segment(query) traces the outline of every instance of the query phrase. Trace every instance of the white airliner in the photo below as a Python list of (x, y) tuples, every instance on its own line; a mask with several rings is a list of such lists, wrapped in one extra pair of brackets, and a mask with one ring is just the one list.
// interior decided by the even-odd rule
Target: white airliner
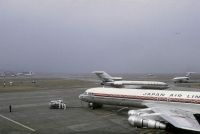
[(33, 72), (29, 71), (31, 72), (21, 72), (16, 74), (16, 76), (32, 76), (33, 74)]
[(128, 120), (131, 125), (135, 127), (161, 129), (176, 128), (185, 130), (194, 131), (200, 132), (200, 123), (199, 125), (200, 117), (200, 92), (182, 91), (157, 90), (147, 90), (137, 89), (133, 90), (131, 89), (113, 88), (109, 88), (100, 87), (96, 88), (92, 88), (87, 90), (82, 94), (79, 95), (79, 99), (83, 101), (88, 102), (88, 106), (92, 109), (94, 109), (102, 106), (103, 104), (112, 105), (130, 106), (144, 108), (139, 110), (129, 110), (128, 114), (129, 116)]
[(33, 72), (29, 71), (31, 72), (25, 72), (24, 75), (27, 76), (32, 76), (33, 74)]
[(101, 71), (95, 71), (92, 73), (94, 73), (99, 77), (102, 82), (101, 85), (109, 86), (119, 88), (128, 88), (145, 89), (167, 89), (169, 87), (166, 83), (162, 82), (152, 81), (127, 81), (122, 79), (122, 77), (113, 77), (106, 73), (107, 72)]
[(185, 83), (189, 82), (190, 78), (190, 77), (193, 72), (188, 72), (185, 76), (179, 77), (172, 78), (174, 79), (172, 80), (176, 83)]

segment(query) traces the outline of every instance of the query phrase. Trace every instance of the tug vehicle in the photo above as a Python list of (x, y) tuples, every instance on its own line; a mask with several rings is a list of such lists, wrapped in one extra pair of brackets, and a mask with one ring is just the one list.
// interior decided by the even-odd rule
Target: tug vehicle
[(54, 100), (50, 101), (49, 106), (50, 109), (66, 109), (66, 104), (62, 102), (64, 101), (60, 99), (58, 100)]

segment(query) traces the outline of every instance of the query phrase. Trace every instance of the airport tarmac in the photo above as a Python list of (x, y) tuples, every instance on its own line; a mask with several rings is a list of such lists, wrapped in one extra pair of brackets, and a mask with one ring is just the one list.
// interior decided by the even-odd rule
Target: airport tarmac
[[(69, 89), (59, 89), (43, 90), (27, 92), (26, 91), (20, 92), (16, 92), (0, 93), (0, 133), (3, 134), (79, 134), (77, 133), (98, 134), (107, 133), (112, 134), (121, 133), (119, 134), (140, 133), (152, 133), (163, 134), (167, 132), (160, 130), (154, 130), (134, 128), (129, 125), (127, 119), (127, 110), (119, 113), (117, 111), (121, 107), (107, 106), (101, 109), (90, 110), (84, 102), (83, 103), (78, 99), (78, 95), (86, 90), (83, 88), (71, 88)], [(68, 107), (66, 110), (58, 109), (49, 109), (48, 102), (55, 99), (60, 99), (60, 98), (64, 100)], [(12, 112), (9, 112), (9, 105), (12, 105)]]
[[(0, 134), (80, 134), (84, 133), (91, 134), (118, 134), (128, 134), (132, 133), (137, 134), (147, 134), (151, 133), (155, 134), (163, 134), (170, 133), (163, 130), (156, 130), (136, 128), (131, 127), (128, 123), (127, 118), (128, 118), (127, 114), (128, 110), (117, 112), (122, 107), (110, 106), (105, 106), (101, 109), (91, 110), (87, 107), (87, 103), (81, 102), (78, 98), (79, 94), (83, 93), (87, 88), (92, 87), (99, 86), (97, 79), (90, 77), (86, 77), (73, 77), (73, 80), (68, 78), (69, 79), (37, 79), (37, 85), (33, 85), (29, 84), (29, 80), (31, 84), (31, 79), (22, 79), (16, 78), (11, 80), (18, 84), (10, 87), (5, 88), (1, 87), (0, 98)], [(66, 110), (58, 109), (49, 109), (49, 102), (56, 99), (63, 99), (66, 104), (68, 108)], [(180, 84), (175, 84), (171, 82), (167, 82), (171, 85), (169, 90), (180, 90), (199, 91), (199, 88), (189, 88), (188, 84), (185, 85), (188, 87), (176, 87)], [(170, 77), (160, 77), (155, 79), (159, 80), (162, 78), (163, 81), (167, 81)], [(12, 112), (9, 112), (9, 105), (13, 106), (12, 107)], [(22, 86), (22, 90), (18, 89)], [(146, 80), (151, 80), (150, 78)], [(17, 82), (22, 81), (24, 82)]]

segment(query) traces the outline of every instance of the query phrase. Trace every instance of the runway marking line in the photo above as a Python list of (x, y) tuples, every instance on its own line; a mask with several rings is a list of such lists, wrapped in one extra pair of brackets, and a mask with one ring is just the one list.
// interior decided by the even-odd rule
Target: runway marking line
[(9, 121), (13, 122), (14, 123), (27, 129), (34, 132), (37, 131), (29, 127), (18, 122), (11, 119), (0, 114), (0, 118), (1, 117), (8, 120)]
[(109, 113), (111, 114), (106, 114), (99, 117), (101, 118), (105, 118), (116, 114), (112, 113)]

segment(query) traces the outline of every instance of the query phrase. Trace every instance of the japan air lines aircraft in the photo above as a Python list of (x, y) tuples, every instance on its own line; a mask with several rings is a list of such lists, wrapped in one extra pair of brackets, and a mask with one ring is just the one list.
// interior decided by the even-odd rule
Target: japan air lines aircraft
[(106, 73), (107, 72), (101, 71), (94, 71), (93, 73), (97, 75), (102, 82), (101, 85), (109, 86), (119, 88), (128, 88), (145, 89), (165, 89), (169, 87), (166, 83), (162, 82), (152, 81), (131, 81), (123, 80), (122, 77), (113, 77)]
[(130, 89), (116, 88), (109, 88), (100, 87), (96, 88), (92, 88), (87, 90), (82, 94), (80, 94), (79, 99), (83, 101), (88, 102), (90, 108), (93, 109), (100, 107), (104, 104), (111, 105), (117, 105), (126, 106), (139, 107), (142, 109), (136, 110), (129, 110), (128, 114), (129, 116), (128, 121), (132, 126), (145, 128), (162, 129), (175, 128), (192, 131), (200, 132), (200, 92), (182, 91), (157, 90)]

